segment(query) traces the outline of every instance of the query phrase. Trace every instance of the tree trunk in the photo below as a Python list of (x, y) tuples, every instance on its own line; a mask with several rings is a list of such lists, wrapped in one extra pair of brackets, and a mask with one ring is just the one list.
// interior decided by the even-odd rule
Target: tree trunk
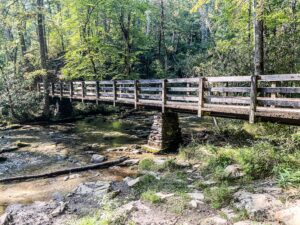
[(264, 6), (263, 1), (265, 0), (255, 0), (253, 1), (254, 15), (254, 65), (254, 73), (255, 75), (259, 75), (264, 74), (264, 38), (263, 36), (264, 32), (263, 17), (262, 19), (263, 14), (263, 10)]
[[(47, 69), (46, 60), (47, 62), (46, 47), (45, 35), (44, 30), (45, 32), (44, 25), (44, 20), (43, 9), (44, 7), (43, 0), (37, 0), (37, 5), (38, 13), (37, 17), (38, 29), (38, 33), (40, 50), (41, 64), (41, 68), (45, 70), (47, 70)], [(46, 73), (43, 77), (44, 93), (44, 107), (43, 111), (44, 117), (49, 118), (50, 114), (50, 110), (49, 93), (48, 75)]]

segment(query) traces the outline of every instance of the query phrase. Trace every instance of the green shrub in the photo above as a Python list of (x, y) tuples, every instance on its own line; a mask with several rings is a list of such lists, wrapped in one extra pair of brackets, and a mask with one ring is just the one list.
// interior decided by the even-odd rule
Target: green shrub
[(279, 185), (286, 188), (287, 187), (291, 186), (295, 187), (299, 187), (300, 185), (300, 169), (294, 170), (290, 168), (286, 168), (288, 169), (280, 169), (278, 172), (278, 178), (277, 178)]
[(226, 183), (224, 183), (219, 186), (205, 189), (204, 192), (205, 198), (206, 200), (213, 208), (218, 209), (225, 206), (229, 204), (232, 199), (232, 191), (231, 191)]
[(142, 192), (141, 198), (142, 200), (150, 202), (155, 204), (158, 203), (162, 202), (162, 199), (157, 195), (155, 191), (149, 190), (147, 191), (143, 193)]
[(280, 161), (281, 155), (280, 157), (280, 152), (274, 146), (267, 142), (260, 142), (262, 143), (255, 144), (253, 147), (241, 149), (240, 156), (240, 161), (243, 167), (244, 172), (254, 178), (261, 178), (273, 175), (274, 169), (274, 168)]
[(157, 167), (153, 159), (151, 158), (146, 158), (144, 159), (139, 162), (139, 167), (138, 165), (139, 170), (141, 170), (152, 171), (157, 169)]

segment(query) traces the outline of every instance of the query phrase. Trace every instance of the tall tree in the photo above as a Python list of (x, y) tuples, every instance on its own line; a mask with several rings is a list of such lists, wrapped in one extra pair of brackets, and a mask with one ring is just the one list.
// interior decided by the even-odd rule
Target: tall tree
[(264, 0), (253, 0), (254, 18), (254, 69), (254, 73), (255, 75), (259, 75), (264, 74), (264, 27), (263, 18), (264, 4)]
[(44, 71), (43, 77), (44, 95), (44, 104), (43, 113), (44, 117), (49, 118), (50, 114), (50, 109), (49, 90), (49, 86), (47, 70), (47, 53), (46, 55), (47, 48), (45, 39), (45, 35), (44, 10), (44, 5), (43, 0), (37, 0), (37, 16), (38, 32), (39, 42), (41, 62), (41, 67)]

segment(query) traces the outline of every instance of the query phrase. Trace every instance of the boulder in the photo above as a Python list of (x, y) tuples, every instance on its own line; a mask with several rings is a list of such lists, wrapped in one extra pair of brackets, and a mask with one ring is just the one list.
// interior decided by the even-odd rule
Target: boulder
[(296, 206), (295, 206), (285, 209), (281, 210), (275, 213), (275, 219), (282, 223), (282, 224), (287, 225), (299, 225), (300, 223), (300, 205)]
[(246, 174), (244, 173), (243, 173), (242, 169), (239, 164), (228, 165), (224, 170), (224, 173), (225, 177), (232, 179), (235, 179), (243, 177)]
[(92, 154), (91, 163), (100, 163), (106, 160), (106, 157), (102, 155), (94, 154), (93, 156)]
[(249, 216), (250, 219), (253, 219), (259, 221), (272, 220), (275, 211), (282, 207), (282, 203), (269, 194), (255, 194), (245, 191), (242, 190), (237, 192), (234, 195), (234, 200), (235, 200), (234, 204), (236, 208), (242, 209), (244, 208), (247, 212)]
[(227, 220), (217, 216), (213, 216), (215, 217), (210, 217), (205, 219), (200, 222), (201, 225), (229, 225), (229, 224)]

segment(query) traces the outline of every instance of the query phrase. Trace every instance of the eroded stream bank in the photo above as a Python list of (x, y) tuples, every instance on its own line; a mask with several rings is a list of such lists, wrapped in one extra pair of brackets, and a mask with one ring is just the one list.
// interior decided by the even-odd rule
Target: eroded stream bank
[[(2, 150), (13, 148), (21, 143), (25, 143), (29, 146), (20, 147), (18, 150), (0, 154), (6, 160), (0, 163), (0, 178), (32, 174), (36, 174), (90, 164), (92, 156), (97, 154), (106, 156), (108, 160), (125, 155), (134, 158), (142, 158), (153, 155), (142, 151), (139, 146), (146, 143), (147, 139), (155, 112), (143, 113), (137, 112), (123, 119), (116, 119), (116, 116), (92, 116), (85, 119), (72, 123), (38, 126), (40, 125), (28, 126), (30, 125), (0, 131), (0, 145)], [(96, 181), (100, 179), (103, 181), (116, 181), (121, 180), (125, 177), (134, 175), (136, 170), (125, 167), (114, 167), (109, 169), (92, 171), (82, 173), (68, 176), (62, 176), (55, 178), (36, 180), (18, 183), (4, 184), (0, 184), (0, 214), (2, 214), (7, 206), (11, 204), (18, 203), (27, 204), (35, 201), (48, 200), (57, 192), (64, 194), (70, 192), (81, 183), (88, 181)], [(119, 151), (111, 151), (119, 147)]]

